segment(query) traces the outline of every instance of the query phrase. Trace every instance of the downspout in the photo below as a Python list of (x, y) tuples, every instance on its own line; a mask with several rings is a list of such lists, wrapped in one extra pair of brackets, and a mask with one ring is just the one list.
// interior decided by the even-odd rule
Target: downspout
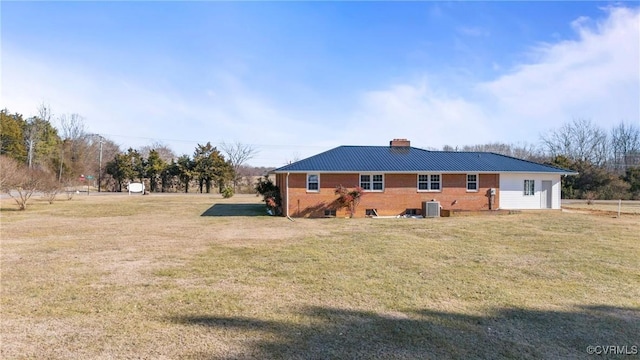
[(289, 177), (290, 173), (288, 172), (286, 176), (285, 186), (286, 188), (285, 192), (286, 202), (286, 209), (285, 214), (288, 220), (289, 219), (291, 221), (295, 221), (290, 217), (289, 212)]

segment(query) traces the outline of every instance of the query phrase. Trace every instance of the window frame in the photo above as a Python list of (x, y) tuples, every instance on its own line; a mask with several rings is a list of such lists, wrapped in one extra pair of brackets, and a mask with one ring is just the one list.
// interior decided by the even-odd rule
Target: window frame
[[(466, 191), (469, 192), (478, 192), (479, 190), (479, 174), (475, 173), (469, 173), (471, 174), (466, 174)], [(469, 186), (471, 183), (475, 183), (475, 189), (470, 189)], [(470, 181), (469, 178), (469, 176), (475, 176), (475, 180), (474, 181)]]
[(337, 210), (332, 208), (328, 208), (324, 210), (324, 217), (336, 217), (337, 211)]
[[(385, 178), (383, 173), (359, 173), (359, 186), (366, 192), (384, 192), (385, 186)], [(374, 184), (380, 184), (381, 188), (376, 190)], [(382, 179), (378, 181), (374, 181), (374, 177), (378, 176)], [(363, 176), (367, 176), (368, 180), (363, 182)]]
[(365, 216), (369, 216), (373, 217), (374, 216), (378, 216), (376, 208), (367, 208), (369, 209), (365, 209)]
[(525, 179), (523, 183), (524, 187), (524, 190), (523, 195), (526, 196), (535, 196), (535, 180), (533, 179)]
[[(320, 191), (320, 174), (318, 173), (307, 173), (306, 180), (306, 191), (316, 193)], [(313, 183), (313, 184), (317, 184), (317, 188), (315, 189), (310, 189), (309, 185)], [(310, 182), (310, 177), (313, 177), (311, 176), (316, 176), (317, 181), (313, 182)]]
[[(442, 192), (442, 173), (419, 173), (416, 178), (417, 182), (417, 192)], [(420, 187), (421, 183), (427, 185), (427, 189), (421, 189)], [(433, 189), (433, 184), (437, 184), (435, 183), (439, 184), (437, 189)], [(438, 176), (438, 180), (434, 181), (431, 176)], [(426, 175), (427, 179), (426, 181), (419, 178)]]

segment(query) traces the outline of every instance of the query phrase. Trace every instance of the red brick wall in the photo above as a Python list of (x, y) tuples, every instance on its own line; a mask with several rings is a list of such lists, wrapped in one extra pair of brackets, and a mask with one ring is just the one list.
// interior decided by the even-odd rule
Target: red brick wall
[(287, 215), (286, 211), (285, 211), (287, 206), (286, 187), (286, 174), (276, 174), (276, 182), (275, 182), (278, 187), (280, 191), (282, 206), (283, 211), (283, 215)]
[(290, 201), (289, 214), (296, 217), (323, 217), (325, 209), (337, 209), (340, 216), (344, 216), (347, 213), (338, 209), (335, 201), (337, 197), (334, 193), (335, 188), (340, 185), (351, 188), (359, 185), (359, 174), (355, 173), (353, 174), (320, 174), (320, 190), (317, 192), (307, 192), (306, 187), (306, 174), (290, 174), (289, 179), (289, 197)]
[[(366, 192), (356, 210), (355, 217), (364, 217), (366, 209), (372, 208), (377, 210), (378, 215), (385, 216), (399, 215), (403, 214), (407, 208), (421, 209), (423, 201), (430, 201), (434, 199), (440, 202), (443, 209), (456, 210), (489, 210), (488, 189), (497, 188), (493, 209), (499, 204), (499, 174), (480, 174), (479, 179), (479, 190), (475, 192), (466, 192), (466, 174), (442, 174), (442, 190), (438, 192), (417, 192), (417, 174), (384, 174), (385, 188), (383, 192)], [(337, 197), (334, 193), (335, 187), (339, 185), (352, 188), (359, 184), (359, 174), (320, 174), (320, 192), (306, 192), (306, 174), (289, 174), (289, 215), (296, 217), (323, 217), (325, 209), (336, 208), (335, 201)], [(285, 182), (286, 174), (278, 174), (277, 185), (281, 188), (283, 200), (283, 211), (286, 215), (286, 195)], [(346, 216), (347, 212), (343, 209), (338, 209), (337, 216)]]

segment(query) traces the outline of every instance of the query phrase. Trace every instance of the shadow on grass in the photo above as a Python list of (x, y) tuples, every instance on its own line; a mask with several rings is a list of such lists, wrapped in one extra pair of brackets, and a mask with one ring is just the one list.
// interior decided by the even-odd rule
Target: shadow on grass
[(22, 209), (20, 209), (17, 205), (13, 207), (8, 207), (0, 206), (0, 211), (5, 212), (10, 211), (8, 212), (19, 211), (26, 211)]
[(240, 317), (188, 316), (173, 318), (169, 321), (190, 325), (207, 327), (218, 330), (237, 332), (239, 338), (250, 339), (244, 344), (246, 351), (242, 356), (226, 357), (215, 354), (197, 354), (199, 358), (218, 359), (258, 358), (313, 359), (342, 358), (432, 359), (449, 358), (463, 359), (472, 358), (588, 358), (587, 346), (621, 346), (620, 351), (633, 352), (633, 345), (638, 346), (638, 335), (640, 331), (640, 310), (605, 306), (590, 307), (584, 306), (570, 312), (554, 311), (543, 311), (511, 308), (499, 309), (486, 316), (478, 316), (423, 310), (404, 313), (388, 314), (320, 307), (305, 308), (297, 317), (297, 324)]
[(267, 216), (265, 204), (216, 204), (211, 207), (201, 214), (201, 216)]

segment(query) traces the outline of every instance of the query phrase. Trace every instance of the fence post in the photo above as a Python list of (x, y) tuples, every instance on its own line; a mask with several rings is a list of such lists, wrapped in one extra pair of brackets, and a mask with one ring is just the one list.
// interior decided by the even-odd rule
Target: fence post
[(618, 214), (618, 218), (620, 218), (621, 214), (621, 201), (623, 200), (619, 199)]

